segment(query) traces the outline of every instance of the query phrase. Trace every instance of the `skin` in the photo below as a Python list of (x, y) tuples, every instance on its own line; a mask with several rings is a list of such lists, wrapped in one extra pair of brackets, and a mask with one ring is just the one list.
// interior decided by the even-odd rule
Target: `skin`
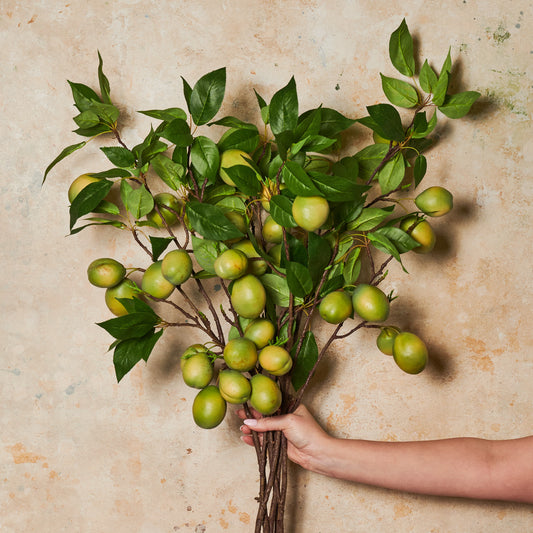
[(247, 419), (243, 409), (237, 413), (244, 421), (242, 441), (253, 446), (252, 431), (261, 432), (280, 429), (288, 440), (288, 458), (308, 470), (328, 476), (365, 484), (414, 493), (441, 496), (533, 503), (533, 436), (507, 440), (488, 440), (476, 438), (456, 438), (426, 441), (400, 442), (382, 442), (353, 439), (334, 438), (323, 430), (304, 406), (300, 405), (293, 414), (264, 418), (254, 413), (255, 419)]

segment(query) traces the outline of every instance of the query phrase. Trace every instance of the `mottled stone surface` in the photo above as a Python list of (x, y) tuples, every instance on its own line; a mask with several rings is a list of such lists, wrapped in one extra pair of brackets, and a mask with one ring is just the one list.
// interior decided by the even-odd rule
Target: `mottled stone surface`
[[(84, 270), (93, 258), (109, 255), (130, 265), (146, 263), (141, 251), (116, 230), (88, 231), (68, 238), (67, 186), (81, 172), (106, 170), (108, 163), (94, 144), (59, 165), (41, 189), (43, 170), (64, 146), (76, 142), (68, 79), (96, 86), (97, 48), (102, 54), (114, 97), (123, 112), (123, 138), (129, 146), (141, 141), (151, 122), (134, 110), (184, 105), (180, 75), (192, 82), (207, 71), (224, 66), (228, 69), (227, 100), (221, 113), (258, 120), (253, 87), (267, 99), (295, 74), (302, 109), (323, 103), (355, 118), (364, 115), (365, 106), (384, 101), (378, 74), (395, 75), (387, 56), (388, 37), (405, 16), (420, 54), (441, 66), (449, 45), (458, 73), (455, 89), (476, 89), (484, 96), (472, 115), (462, 121), (441, 121), (441, 143), (428, 154), (427, 185), (440, 183), (454, 192), (456, 208), (449, 217), (435, 221), (439, 244), (431, 256), (406, 256), (407, 276), (395, 265), (383, 286), (398, 293), (390, 321), (426, 338), (432, 355), (428, 370), (416, 377), (405, 375), (376, 350), (371, 330), (334, 346), (306, 401), (326, 428), (336, 435), (391, 440), (436, 438), (463, 435), (505, 439), (533, 432), (533, 361), (531, 327), (531, 166), (532, 15), (530, 2), (430, 1), (213, 1), (95, 0), (88, 2), (3, 0), (0, 4), (0, 114), (2, 118), (1, 241), (2, 354), (0, 364), (0, 532), (245, 532), (253, 530), (257, 478), (254, 452), (240, 443), (237, 418), (230, 415), (221, 428), (208, 432), (195, 427), (189, 414), (194, 393), (179, 378), (178, 353), (193, 340), (189, 330), (164, 337), (147, 365), (139, 365), (117, 386), (106, 332), (93, 324), (108, 318), (101, 291), (88, 284)], [(533, 530), (532, 506), (413, 496), (331, 480), (295, 468), (291, 470), (291, 533), (375, 532), (523, 532)], [(353, 144), (368, 142), (368, 132), (354, 127)]]

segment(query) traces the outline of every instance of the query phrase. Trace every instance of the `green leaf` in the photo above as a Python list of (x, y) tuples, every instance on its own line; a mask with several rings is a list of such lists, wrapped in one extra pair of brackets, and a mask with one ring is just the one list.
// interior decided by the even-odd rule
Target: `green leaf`
[(136, 312), (128, 314), (96, 324), (104, 329), (116, 339), (120, 339), (137, 338), (142, 337), (152, 329), (156, 325), (160, 322), (159, 317), (153, 313), (145, 312)]
[(100, 119), (94, 111), (88, 110), (81, 113), (73, 119), (78, 126), (83, 129), (92, 127), (100, 124)]
[(254, 129), (250, 128), (232, 128), (225, 133), (218, 143), (218, 147), (221, 152), (231, 149), (236, 149), (251, 153), (257, 148), (260, 138), (257, 128)]
[(402, 154), (398, 153), (395, 157), (386, 163), (378, 173), (377, 176), (380, 186), (382, 194), (387, 194), (393, 191), (399, 187), (403, 180), (405, 175), (405, 160)]
[(246, 212), (246, 206), (242, 198), (235, 195), (229, 196), (224, 197), (218, 201), (215, 205), (223, 209), (224, 212), (231, 211), (235, 211), (244, 215)]
[(309, 111), (299, 117), (298, 124), (296, 129), (295, 134), (298, 139), (302, 139), (308, 136), (313, 135), (318, 135), (320, 130), (321, 120), (321, 108), (317, 108)]
[(123, 147), (101, 147), (100, 149), (102, 150), (111, 163), (120, 168), (130, 168), (135, 166), (135, 157), (133, 153), (129, 150)]
[(380, 208), (368, 207), (363, 209), (359, 217), (352, 222), (348, 226), (350, 230), (368, 231), (373, 229), (384, 221), (390, 214), (394, 210), (394, 206), (390, 206), (385, 208)]
[(162, 329), (155, 333), (153, 329), (142, 337), (122, 340), (115, 347), (113, 359), (117, 381), (120, 382), (123, 377), (142, 359), (147, 361), (155, 345), (163, 333)]
[(140, 168), (148, 163), (159, 154), (167, 150), (168, 146), (167, 144), (159, 140), (158, 136), (152, 130), (145, 140), (140, 144), (134, 147), (132, 151), (137, 161), (137, 167)]
[(111, 104), (110, 93), (110, 85), (108, 80), (103, 71), (103, 61), (99, 51), (98, 52), (99, 65), (98, 68), (98, 76), (100, 89), (103, 102)]
[(354, 201), (341, 203), (334, 207), (332, 211), (333, 215), (334, 227), (340, 230), (344, 225), (348, 224), (354, 220), (359, 216), (363, 209), (366, 196), (362, 196), (361, 198)]
[(328, 201), (335, 202), (343, 202), (352, 201), (360, 198), (371, 187), (357, 184), (354, 179), (346, 178), (339, 176), (333, 176), (318, 172), (310, 171), (309, 174), (315, 186)]
[(107, 195), (113, 184), (113, 182), (104, 179), (91, 183), (83, 188), (73, 201), (70, 207), (70, 231), (78, 219), (83, 216), (93, 211)]
[(353, 285), (356, 283), (360, 273), (362, 264), (360, 256), (361, 248), (359, 247), (351, 251), (346, 258), (344, 263), (343, 274), (343, 278), (346, 285)]
[(335, 162), (332, 167), (331, 171), (333, 175), (345, 177), (355, 181), (359, 174), (359, 165), (357, 159), (353, 156), (351, 156), (342, 158), (340, 161)]
[(226, 81), (226, 68), (220, 68), (220, 69), (210, 72), (199, 79), (190, 93), (189, 102), (189, 108), (193, 121), (197, 125), (207, 124), (218, 112), (224, 98)]
[(259, 95), (255, 89), (254, 88), (254, 93), (255, 93), (258, 104), (260, 108), (261, 117), (265, 125), (268, 124), (270, 119), (269, 114), (269, 105), (267, 105), (266, 101)]
[(302, 167), (297, 163), (293, 161), (286, 161), (282, 171), (283, 180), (287, 186), (288, 189), (294, 194), (300, 196), (321, 196), (320, 191), (316, 188), (311, 179)]
[(330, 147), (338, 140), (333, 139), (320, 135), (308, 135), (303, 141), (302, 149), (305, 149), (306, 152), (310, 152), (321, 153), (326, 151)]
[(166, 156), (162, 154), (159, 154), (151, 160), (152, 167), (158, 176), (172, 189), (176, 191), (184, 183), (183, 179), (185, 176), (185, 169), (180, 163), (176, 163)]
[(303, 297), (307, 296), (313, 290), (313, 282), (308, 268), (297, 262), (288, 262), (286, 270), (288, 288), (294, 296)]
[(272, 133), (277, 136), (279, 134), (286, 131), (291, 131), (295, 129), (298, 123), (298, 100), (295, 80), (292, 76), (287, 85), (274, 94), (271, 100), (269, 108), (270, 122)]
[[(276, 274), (268, 273), (261, 276), (260, 279), (265, 289), (270, 300), (276, 305), (282, 307), (289, 307), (290, 291), (286, 279)], [(295, 297), (295, 304), (297, 300)]]
[(154, 200), (151, 194), (149, 193), (144, 185), (134, 189), (125, 179), (121, 183), (121, 189), (120, 189), (122, 201), (125, 207), (131, 214), (137, 220), (146, 215), (154, 208)]
[(54, 166), (69, 155), (85, 146), (87, 143), (87, 141), (82, 141), (82, 142), (69, 146), (62, 150), (62, 152), (50, 163), (46, 169), (43, 177), (42, 184), (44, 184), (48, 174)]
[(108, 170), (96, 173), (89, 173), (90, 176), (98, 178), (121, 178), (130, 177), (131, 173), (126, 170), (118, 168), (112, 168)]
[(186, 120), (187, 116), (186, 112), (180, 108), (168, 108), (163, 110), (153, 110), (137, 111), (140, 113), (153, 118), (164, 121), (169, 122), (175, 119), (179, 119)]
[[(424, 138), (432, 132), (436, 126), (437, 122), (437, 113), (433, 113), (433, 114), (429, 122), (427, 122), (425, 112), (419, 112), (415, 117), (412, 134), (412, 138), (416, 139), (419, 138)], [(419, 116), (424, 118), (418, 118)]]
[(287, 197), (280, 195), (273, 195), (270, 200), (270, 214), (274, 220), (276, 222), (286, 228), (292, 228), (297, 226), (297, 225), (292, 214), (292, 201)]
[(405, 136), (404, 130), (402, 124), (401, 118), (397, 110), (391, 104), (379, 104), (367, 107), (370, 117), (374, 120), (375, 124), (379, 129), (373, 128), (378, 134), (387, 139), (402, 142)]
[(451, 50), (451, 47), (449, 47), (448, 53), (441, 70), (441, 76), (443, 72), (448, 72), (446, 73), (450, 74), (452, 69)]
[(213, 183), (215, 180), (218, 173), (220, 162), (220, 157), (218, 149), (215, 143), (210, 139), (204, 136), (199, 136), (194, 139), (192, 146), (190, 155), (191, 159), (191, 164), (199, 182), (202, 183), (206, 179)]
[(413, 41), (406, 23), (405, 19), (403, 19), (400, 25), (391, 35), (389, 43), (389, 56), (394, 67), (403, 75), (411, 78), (415, 72), (415, 63), (413, 51)]
[(205, 193), (203, 197), (203, 202), (206, 203), (216, 204), (221, 200), (226, 197), (235, 195), (235, 188), (231, 186), (226, 184), (221, 184), (223, 185), (209, 186), (206, 188)]
[(192, 228), (206, 239), (221, 241), (238, 238), (242, 238), (244, 235), (240, 230), (225, 217), (223, 211), (219, 208), (213, 205), (195, 201), (191, 201), (186, 204), (186, 212)]
[(331, 259), (332, 251), (330, 244), (325, 238), (316, 234), (317, 233), (310, 232), (308, 236), (308, 267), (312, 282), (314, 287), (316, 287)]
[(381, 74), (382, 86), (384, 92), (388, 100), (394, 105), (406, 108), (410, 108), (416, 106), (418, 103), (419, 98), (417, 90), (410, 84), (404, 81), (388, 77)]
[(446, 96), (446, 92), (448, 88), (449, 78), (449, 74), (447, 71), (443, 71), (440, 76), (435, 87), (433, 92), (432, 103), (437, 106), (441, 106), (444, 102)]
[(401, 264), (404, 271), (407, 272), (403, 266), (399, 252), (392, 242), (385, 235), (378, 233), (375, 232), (366, 234), (369, 240), (370, 240), (374, 247), (383, 252), (391, 255)]
[[(287, 232), (285, 236), (287, 242), (289, 246), (289, 255), (288, 260), (301, 263), (303, 265), (308, 266), (308, 249), (302, 241), (291, 234)], [(286, 259), (285, 247), (286, 246), (282, 245), (281, 262), (281, 266), (284, 267), (286, 266), (288, 261)]]
[(229, 177), (235, 184), (238, 190), (248, 196), (256, 196), (261, 192), (262, 186), (258, 178), (258, 176), (255, 170), (249, 166), (245, 165), (235, 165), (230, 167), (224, 167), (225, 171)]
[(420, 245), (420, 244), (404, 231), (399, 228), (395, 227), (383, 227), (374, 231), (373, 235), (378, 235), (386, 237), (396, 247), (400, 254), (405, 253)]
[(427, 93), (432, 93), (434, 88), (436, 86), (438, 79), (436, 74), (428, 63), (427, 59), (426, 59), (421, 69), (419, 79), (420, 84), (423, 90)]
[(467, 91), (451, 95), (447, 95), (444, 100), (443, 104), (438, 107), (440, 111), (449, 118), (454, 119), (461, 118), (467, 114), (474, 103), (480, 96), (480, 93), (475, 91)]
[(366, 180), (370, 178), (376, 168), (381, 162), (389, 150), (389, 146), (385, 144), (380, 143), (371, 145), (363, 149), (354, 155), (359, 165), (359, 176), (362, 180)]
[(104, 133), (108, 133), (112, 131), (109, 125), (104, 124), (100, 124), (89, 128), (79, 128), (73, 131), (77, 134), (81, 136), (88, 137), (94, 137)]
[[(323, 136), (331, 138), (353, 125), (356, 121), (355, 119), (351, 119), (344, 116), (334, 109), (320, 107), (321, 115), (320, 127), (318, 133)], [(308, 118), (310, 114), (316, 110), (310, 110), (303, 113), (300, 117), (300, 122)]]
[(75, 104), (79, 111), (82, 112), (89, 110), (92, 108), (94, 102), (98, 102), (101, 101), (100, 98), (94, 90), (87, 86), (83, 84), (75, 83), (68, 81), (70, 86)]
[(117, 205), (111, 202), (104, 200), (103, 199), (93, 211), (95, 213), (102, 213), (114, 215), (119, 215), (120, 211)]
[(149, 237), (151, 245), (152, 251), (153, 260), (154, 262), (158, 260), (161, 254), (165, 251), (168, 246), (173, 240), (172, 238), (161, 237), (157, 237), (150, 235)]
[(85, 225), (71, 230), (70, 235), (73, 235), (78, 233), (84, 229), (90, 226), (101, 225), (106, 225), (113, 226), (119, 229), (125, 229), (126, 225), (120, 221), (101, 218), (95, 217), (89, 218), (83, 220), (91, 220), (95, 221)]
[(190, 128), (185, 119), (181, 118), (176, 118), (168, 123), (161, 134), (162, 137), (168, 140), (176, 145), (176, 147), (187, 147), (191, 145), (193, 141), (193, 137), (190, 131)]
[(119, 115), (119, 110), (115, 106), (111, 104), (107, 104), (95, 101), (91, 101), (91, 105), (89, 109), (90, 110), (95, 112), (101, 120), (101, 121), (110, 126), (114, 125), (118, 119)]
[(215, 275), (214, 264), (215, 260), (220, 254), (228, 249), (228, 247), (224, 243), (212, 240), (205, 239), (201, 239), (195, 236), (192, 236), (192, 242), (195, 259), (202, 268), (209, 273)]
[[(310, 374), (318, 360), (319, 353), (318, 348), (314, 334), (310, 331), (307, 331), (304, 338), (300, 352), (295, 362), (291, 375), (291, 381), (296, 391), (298, 391), (306, 382)], [(290, 352), (294, 360), (296, 354), (297, 343)]]
[(415, 159), (413, 172), (414, 176), (415, 188), (419, 185), (425, 175), (427, 168), (427, 161), (424, 155), (421, 154)]
[(319, 297), (322, 298), (331, 292), (335, 291), (341, 288), (345, 285), (345, 281), (342, 272), (344, 268), (344, 265), (337, 265), (336, 269), (332, 269), (330, 274), (328, 278), (322, 287), (319, 293)]

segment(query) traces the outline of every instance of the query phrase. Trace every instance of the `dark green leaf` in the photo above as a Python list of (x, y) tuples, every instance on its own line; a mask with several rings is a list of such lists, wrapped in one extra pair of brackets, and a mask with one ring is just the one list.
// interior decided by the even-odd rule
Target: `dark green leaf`
[(252, 130), (257, 131), (257, 127), (253, 124), (245, 122), (238, 118), (231, 116), (227, 116), (215, 121), (208, 124), (210, 126), (215, 125), (224, 126), (229, 128), (242, 129), (248, 129)]
[(261, 117), (265, 125), (269, 123), (269, 105), (267, 105), (264, 99), (259, 95), (255, 89), (254, 88), (254, 92), (256, 96), (256, 98), (260, 108)]
[(88, 110), (81, 113), (73, 119), (79, 128), (85, 129), (86, 128), (90, 128), (100, 124), (100, 119), (94, 111)]
[(221, 200), (226, 197), (235, 195), (235, 188), (226, 184), (222, 184), (224, 185), (208, 186), (203, 197), (203, 202), (207, 203), (216, 204)]
[(98, 70), (98, 76), (100, 89), (103, 102), (111, 104), (110, 93), (110, 85), (108, 80), (103, 71), (103, 61), (99, 51), (98, 52), (99, 63)]
[(432, 93), (434, 88), (436, 85), (438, 80), (437, 76), (431, 67), (426, 59), (421, 69), (419, 79), (420, 84), (423, 90), (427, 93)]
[[(268, 273), (261, 276), (260, 279), (267, 293), (269, 299), (276, 305), (282, 307), (289, 307), (290, 291), (286, 279), (276, 274)], [(295, 303), (302, 304), (302, 299), (295, 298)]]
[(232, 211), (240, 213), (244, 215), (246, 212), (246, 206), (242, 198), (238, 196), (234, 195), (232, 196), (227, 196), (219, 200), (215, 205), (223, 209), (224, 212)]
[(288, 157), (287, 153), (291, 147), (295, 140), (295, 134), (291, 131), (285, 131), (275, 136), (275, 143), (277, 147), (278, 151), (278, 155), (285, 161)]
[(379, 208), (369, 207), (363, 209), (359, 217), (352, 222), (348, 226), (350, 230), (368, 231), (373, 229), (384, 221), (390, 214), (394, 210), (394, 206), (390, 206), (385, 208)]
[(273, 195), (270, 200), (270, 214), (274, 220), (276, 222), (286, 228), (296, 227), (297, 225), (292, 214), (292, 201), (287, 197), (280, 195)]
[(104, 179), (91, 183), (83, 188), (73, 201), (70, 207), (70, 231), (78, 219), (83, 216), (93, 211), (107, 195), (113, 184), (113, 182)]
[(118, 119), (119, 115), (119, 110), (114, 105), (110, 104), (101, 103), (101, 102), (92, 101), (89, 110), (93, 111), (97, 114), (101, 121), (110, 126), (114, 125)]
[[(437, 113), (434, 112), (429, 122), (428, 123), (425, 116), (425, 112), (421, 112), (423, 113), (419, 113), (415, 116), (415, 120), (413, 128), (412, 137), (415, 139), (420, 138), (424, 138), (432, 132), (436, 126), (437, 122)], [(416, 120), (419, 115), (423, 115), (423, 119)]]
[(258, 178), (258, 176), (255, 170), (249, 166), (243, 165), (236, 165), (229, 167), (223, 167), (229, 177), (235, 184), (238, 190), (239, 190), (246, 195), (251, 196), (256, 196), (261, 192), (262, 186)]
[[(289, 260), (292, 261), (301, 263), (303, 265), (308, 266), (308, 249), (302, 241), (286, 231), (285, 237), (288, 243), (289, 247)], [(285, 249), (284, 245), (282, 249), (281, 260), (281, 266), (286, 267), (288, 261), (285, 260)]]
[(388, 145), (379, 143), (371, 145), (363, 149), (354, 156), (358, 163), (359, 167), (359, 177), (363, 180), (369, 179), (376, 168), (381, 162), (386, 155), (389, 149)]
[(432, 103), (437, 106), (441, 106), (444, 102), (446, 96), (446, 92), (448, 88), (449, 78), (449, 74), (447, 71), (443, 71), (440, 76), (435, 87), (433, 92)]
[(219, 152), (215, 143), (210, 139), (204, 136), (199, 136), (194, 139), (192, 146), (190, 155), (191, 159), (191, 164), (199, 182), (202, 183), (206, 179), (213, 183), (219, 171), (220, 157)]
[(176, 118), (167, 124), (162, 133), (161, 136), (173, 143), (178, 147), (186, 147), (191, 145), (193, 141), (193, 137), (190, 131), (190, 129), (185, 119), (181, 118)]
[(333, 176), (318, 172), (310, 171), (309, 174), (315, 186), (328, 201), (335, 202), (343, 202), (357, 200), (371, 187), (357, 184), (355, 179), (345, 178), (341, 176)]
[(289, 262), (287, 265), (286, 276), (287, 274), (287, 282), (289, 289), (294, 296), (305, 297), (313, 290), (313, 282), (309, 270), (303, 265), (297, 262)]
[[(183, 91), (184, 97), (186, 101), (189, 112), (191, 112), (191, 99), (192, 89), (186, 80), (182, 77), (183, 87)], [(177, 117), (175, 118), (179, 118), (181, 117)]]
[(422, 152), (426, 150), (434, 144), (435, 140), (431, 138), (422, 138), (420, 139), (416, 138), (412, 138), (409, 143), (408, 146), (413, 148), (416, 152), (412, 150), (405, 152), (406, 156), (410, 156), (413, 157), (413, 153), (417, 155)]
[(379, 104), (367, 107), (370, 116), (374, 121), (376, 125), (379, 129), (373, 128), (377, 133), (386, 139), (400, 142), (404, 140), (405, 135), (402, 124), (401, 118), (397, 110), (391, 104)]
[(192, 242), (195, 259), (204, 270), (211, 274), (215, 274), (214, 265), (215, 260), (220, 254), (229, 248), (224, 243), (212, 240), (205, 239), (201, 239), (195, 236), (192, 236)]
[(298, 121), (298, 100), (295, 80), (292, 76), (287, 85), (274, 94), (269, 107), (270, 123), (272, 134), (277, 135), (285, 131), (291, 131), (296, 128)]
[(461, 118), (467, 114), (475, 101), (480, 97), (480, 93), (475, 91), (467, 91), (451, 95), (447, 95), (443, 104), (438, 107), (440, 111), (449, 118), (454, 119)]
[(117, 205), (111, 202), (104, 200), (103, 199), (93, 211), (95, 213), (104, 213), (114, 215), (119, 215), (120, 211)]
[(414, 163), (414, 167), (413, 172), (414, 176), (415, 188), (419, 185), (425, 175), (427, 168), (427, 161), (424, 155), (420, 154), (417, 157)]
[(176, 191), (184, 183), (183, 180), (185, 176), (185, 170), (183, 166), (178, 163), (176, 163), (166, 156), (162, 154), (159, 154), (151, 160), (151, 165), (158, 176), (171, 188)]
[(382, 194), (387, 194), (397, 189), (402, 182), (405, 175), (405, 160), (402, 154), (398, 153), (395, 157), (386, 163), (378, 173), (377, 176), (380, 186)]
[(339, 230), (345, 225), (348, 224), (357, 218), (360, 214), (363, 208), (366, 196), (364, 196), (359, 199), (349, 202), (344, 202), (334, 207), (332, 211), (333, 215), (334, 227)]
[(87, 86), (79, 83), (75, 83), (68, 81), (71, 89), (74, 101), (76, 106), (80, 112), (86, 111), (91, 109), (93, 102), (99, 102), (100, 98), (94, 90)]
[[(295, 362), (291, 375), (291, 379), (294, 389), (297, 391), (305, 384), (310, 374), (318, 360), (318, 347), (313, 332), (307, 331), (304, 338), (300, 352)], [(291, 351), (292, 358), (296, 357), (296, 353), (297, 343)]]
[(157, 261), (162, 253), (165, 251), (168, 246), (173, 240), (172, 238), (158, 237), (153, 236), (149, 235), (152, 250), (153, 262)]
[(338, 140), (322, 136), (323, 135), (311, 135), (302, 140), (304, 141), (302, 147), (307, 152), (312, 152), (319, 153), (324, 152)]
[(392, 104), (400, 107), (409, 108), (416, 106), (419, 98), (417, 90), (410, 84), (404, 81), (388, 77), (381, 74), (382, 86), (384, 92), (387, 98)]
[(163, 121), (170, 122), (175, 119), (182, 119), (186, 121), (187, 115), (183, 109), (179, 108), (169, 108), (164, 110), (153, 110), (139, 111), (139, 113), (143, 114), (152, 118), (155, 118)]
[(189, 107), (193, 121), (197, 125), (202, 125), (207, 123), (218, 113), (224, 97), (226, 81), (226, 68), (221, 68), (205, 75), (200, 78), (195, 85), (190, 94)]
[(118, 168), (113, 168), (106, 171), (95, 173), (88, 174), (93, 177), (100, 178), (122, 178), (131, 176), (130, 172), (126, 170)]
[(415, 72), (415, 64), (413, 52), (413, 41), (406, 23), (405, 18), (400, 25), (391, 35), (389, 43), (389, 56), (394, 67), (402, 74), (408, 77), (412, 77)]
[(237, 238), (241, 238), (244, 236), (242, 232), (224, 216), (223, 210), (213, 205), (193, 201), (186, 203), (186, 212), (192, 228), (206, 239), (221, 241)]
[(283, 166), (282, 174), (283, 180), (287, 186), (287, 187), (293, 194), (301, 196), (321, 196), (320, 191), (316, 188), (311, 179), (302, 167), (297, 163), (293, 161), (286, 161), (284, 168)]
[[(320, 108), (321, 114), (321, 119), (320, 128), (318, 133), (323, 136), (331, 138), (353, 125), (357, 120), (347, 118), (337, 111), (330, 108)], [(303, 113), (300, 117), (300, 121), (308, 118), (310, 114), (316, 110), (310, 110)]]
[(295, 135), (297, 139), (302, 139), (310, 135), (318, 135), (320, 130), (321, 120), (321, 107), (316, 109), (312, 110), (299, 117), (298, 125), (295, 131)]
[(260, 137), (256, 127), (255, 129), (249, 128), (232, 128), (226, 132), (218, 142), (218, 147), (220, 151), (225, 151), (231, 149), (236, 149), (251, 153), (258, 147)]
[(310, 232), (308, 236), (308, 267), (312, 282), (314, 287), (316, 287), (331, 259), (332, 251), (330, 244), (325, 238), (318, 235), (316, 233)]
[(44, 183), (48, 174), (54, 166), (69, 155), (85, 146), (87, 144), (87, 140), (79, 143), (69, 146), (62, 150), (62, 151), (48, 166), (45, 171), (42, 183)]
[(172, 156), (172, 160), (176, 163), (180, 164), (181, 165), (185, 168), (187, 168), (189, 164), (189, 156), (188, 149), (184, 147), (176, 147), (173, 151)]
[(361, 248), (359, 247), (351, 251), (346, 258), (344, 263), (343, 274), (343, 278), (346, 285), (354, 285), (358, 279), (361, 269), (362, 262), (360, 256)]
[(100, 225), (104, 225), (113, 226), (119, 229), (125, 229), (126, 225), (120, 221), (94, 217), (83, 220), (93, 220), (93, 222), (77, 228), (71, 230), (70, 235), (73, 235), (78, 233), (84, 229), (90, 226)]
[(399, 228), (395, 227), (383, 227), (374, 231), (373, 235), (378, 235), (386, 237), (390, 242), (392, 242), (399, 252), (401, 254), (411, 250), (420, 244), (404, 231)]
[(368, 239), (370, 240), (374, 247), (383, 252), (391, 255), (401, 264), (404, 271), (407, 272), (403, 266), (399, 252), (392, 242), (385, 235), (373, 232), (367, 234)]
[(116, 339), (140, 338), (150, 331), (160, 320), (158, 316), (153, 313), (145, 312), (137, 312), (128, 314), (96, 324), (104, 329)]
[(153, 329), (143, 337), (123, 340), (115, 346), (113, 361), (118, 382), (142, 359), (146, 361), (163, 332), (163, 330), (159, 330), (156, 334)]
[(123, 305), (127, 312), (131, 314), (136, 313), (145, 313), (152, 314), (159, 324), (160, 320), (158, 316), (149, 304), (137, 297), (132, 298), (117, 298), (117, 300)]
[(88, 137), (94, 137), (101, 134), (111, 132), (112, 130), (109, 125), (104, 124), (100, 124), (89, 128), (79, 128), (73, 131), (77, 134), (81, 136)]
[(345, 157), (338, 161), (334, 163), (331, 170), (332, 174), (343, 177), (348, 178), (355, 181), (358, 176), (359, 172), (359, 165), (357, 159), (353, 156)]
[(122, 168), (130, 168), (135, 166), (135, 157), (133, 153), (129, 150), (125, 148), (121, 147), (101, 147), (101, 149), (109, 160), (116, 166)]

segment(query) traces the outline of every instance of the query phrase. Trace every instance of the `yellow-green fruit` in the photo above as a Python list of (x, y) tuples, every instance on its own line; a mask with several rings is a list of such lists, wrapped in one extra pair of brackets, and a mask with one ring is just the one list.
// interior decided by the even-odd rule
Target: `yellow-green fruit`
[(156, 298), (160, 298), (165, 299), (169, 297), (176, 287), (164, 277), (161, 270), (162, 266), (162, 260), (153, 263), (147, 268), (143, 276), (141, 287), (143, 291)]
[(282, 245), (278, 244), (274, 246), (269, 250), (269, 254), (272, 259), (272, 261), (276, 266), (280, 266), (281, 259)]
[(161, 272), (164, 278), (172, 284), (175, 285), (180, 285), (189, 279), (193, 267), (191, 259), (188, 253), (184, 250), (174, 250), (167, 253), (163, 259), (161, 265)]
[(175, 213), (165, 208), (165, 206), (170, 208), (174, 211), (179, 212), (181, 208), (181, 203), (179, 199), (170, 193), (159, 193), (154, 196), (154, 201), (157, 205), (161, 214), (161, 216), (158, 214), (155, 208), (147, 214), (147, 220), (153, 223), (159, 228), (163, 228), (165, 226), (161, 217), (165, 220), (168, 226), (174, 225), (178, 219)]
[(412, 374), (418, 374), (424, 369), (427, 363), (428, 353), (426, 345), (419, 337), (414, 334), (406, 332), (402, 332), (397, 335), (394, 341), (393, 348), (393, 356), (395, 361), (400, 368), (407, 373)]
[(436, 236), (430, 224), (425, 220), (420, 220), (416, 216), (408, 217), (402, 220), (400, 224), (400, 228), (410, 234), (411, 237), (421, 245), (413, 248), (413, 251), (420, 254), (428, 253), (432, 251), (436, 242)]
[(195, 344), (191, 345), (182, 353), (180, 361), (180, 365), (182, 370), (185, 362), (188, 358), (195, 354), (203, 352), (207, 352), (207, 348), (204, 345), (200, 344)]
[(122, 264), (111, 258), (100, 258), (91, 262), (87, 270), (88, 279), (91, 284), (103, 288), (108, 288), (117, 285), (124, 277), (126, 273), (126, 270)]
[(105, 296), (105, 302), (110, 311), (117, 316), (122, 316), (127, 314), (127, 310), (116, 298), (133, 298), (139, 295), (137, 284), (135, 282), (127, 278), (126, 278), (113, 287), (106, 289)]
[(266, 302), (266, 292), (263, 285), (259, 279), (253, 275), (249, 274), (238, 279), (233, 283), (231, 295), (231, 302), (237, 314), (244, 318), (249, 318), (251, 319), (258, 318), (265, 308)]
[(386, 295), (378, 288), (374, 286), (366, 284), (360, 284), (355, 289), (352, 296), (352, 301), (354, 310), (363, 320), (373, 322), (380, 322), (385, 321), (388, 317), (390, 308), (390, 304)]
[(73, 203), (72, 202), (82, 189), (83, 189), (88, 185), (95, 182), (100, 181), (99, 178), (92, 177), (88, 174), (82, 174), (75, 179), (71, 184), (68, 190), (68, 196), (69, 202)]
[(329, 205), (326, 199), (319, 196), (311, 196), (307, 197), (301, 196), (297, 196), (293, 202), (292, 211), (293, 216), (297, 225), (307, 231), (312, 232), (318, 229), (327, 221), (329, 214)]
[(387, 355), (393, 355), (393, 346), (396, 336), (400, 333), (399, 329), (392, 327), (382, 327), (381, 331), (376, 340), (377, 348), (383, 353)]
[(219, 425), (224, 419), (226, 412), (226, 403), (217, 387), (213, 385), (209, 385), (200, 391), (195, 398), (192, 408), (193, 418), (196, 424), (200, 427), (206, 429), (211, 429)]
[(229, 341), (224, 348), (223, 353), (224, 360), (229, 368), (241, 372), (248, 371), (255, 367), (258, 359), (256, 346), (251, 340), (244, 338), (237, 338)]
[(219, 174), (222, 180), (227, 184), (231, 186), (236, 186), (236, 185), (224, 169), (238, 165), (246, 166), (253, 168), (247, 160), (250, 158), (249, 154), (241, 150), (237, 149), (230, 149), (223, 152), (220, 157), (220, 165)]
[(279, 376), (285, 375), (287, 373), (291, 370), (293, 362), (290, 354), (287, 350), (280, 346), (270, 345), (261, 350), (258, 360), (261, 367), (272, 375)]
[(247, 256), (248, 260), (248, 267), (247, 272), (256, 276), (260, 276), (266, 272), (268, 268), (266, 261), (262, 259), (255, 249), (251, 241), (245, 239), (238, 242), (232, 248), (242, 251)]
[(223, 279), (233, 280), (241, 277), (246, 273), (248, 266), (248, 259), (245, 253), (237, 249), (230, 249), (225, 251), (217, 257), (214, 263), (214, 269), (216, 274)]
[(249, 402), (255, 410), (264, 415), (270, 415), (277, 411), (281, 405), (282, 399), (282, 394), (277, 384), (270, 378), (262, 374), (256, 374), (250, 379), (252, 390)]
[(181, 364), (182, 374), (185, 383), (189, 386), (195, 388), (202, 389), (209, 384), (213, 376), (213, 367), (210, 358), (206, 352), (199, 352), (182, 359), (183, 363)]
[(244, 215), (236, 211), (228, 211), (224, 213), (225, 217), (231, 222), (245, 235), (247, 231), (247, 227), (246, 220)]
[(282, 242), (283, 236), (283, 227), (279, 224), (269, 215), (265, 220), (263, 224), (262, 231), (263, 238), (265, 242), (270, 243), (277, 244)]
[(240, 404), (245, 403), (249, 399), (251, 392), (251, 385), (248, 379), (241, 373), (235, 370), (224, 370), (219, 373), (218, 384), (221, 395), (228, 403), (235, 404)]
[(270, 320), (258, 318), (252, 321), (246, 328), (244, 333), (244, 337), (254, 342), (254, 343), (258, 349), (264, 348), (275, 336), (275, 326)]
[(448, 213), (453, 207), (453, 195), (446, 189), (439, 186), (434, 186), (427, 189), (418, 195), (415, 200), (415, 203), (418, 208), (427, 215), (433, 217), (439, 217)]
[(335, 291), (326, 295), (319, 304), (319, 315), (327, 322), (333, 324), (338, 324), (344, 321), (351, 316), (353, 309), (352, 301), (349, 295), (342, 291)]

